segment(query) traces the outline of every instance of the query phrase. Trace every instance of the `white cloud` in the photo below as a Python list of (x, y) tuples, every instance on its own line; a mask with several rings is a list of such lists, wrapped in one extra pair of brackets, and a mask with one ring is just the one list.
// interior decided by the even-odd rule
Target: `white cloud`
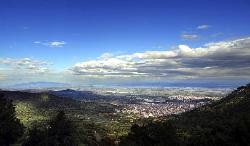
[(220, 32), (212, 34), (209, 36), (216, 38), (214, 37), (219, 37), (224, 35), (224, 33)]
[(202, 30), (203, 29), (207, 29), (211, 27), (210, 25), (204, 24), (205, 25), (201, 25), (197, 26), (197, 29)]
[(147, 51), (143, 53), (136, 53), (132, 55), (134, 58), (145, 59), (155, 59), (166, 58), (175, 57), (177, 56), (176, 52), (170, 51)]
[(194, 40), (198, 39), (198, 35), (196, 34), (190, 34), (184, 33), (180, 36), (184, 39), (187, 40)]
[(3, 58), (5, 59), (0, 59), (0, 65), (2, 65), (6, 66), (7, 69), (26, 72), (29, 73), (45, 73), (49, 71), (49, 69), (48, 67), (52, 64), (44, 61), (35, 60), (28, 58), (17, 59), (9, 58)]
[(36, 44), (40, 44), (45, 46), (54, 47), (62, 47), (66, 45), (67, 43), (64, 41), (47, 41), (43, 42), (39, 41), (35, 41), (32, 43)]
[(105, 53), (101, 55), (100, 58), (101, 59), (105, 60), (112, 57), (114, 55), (110, 53)]
[(67, 42), (62, 41), (52, 41), (48, 43), (50, 47), (62, 47), (67, 44), (65, 43)]
[(173, 79), (202, 78), (224, 78), (228, 77), (233, 78), (246, 78), (250, 79), (250, 37), (246, 38), (238, 39), (235, 40), (210, 43), (198, 48), (193, 48), (186, 45), (179, 45), (177, 49), (170, 51), (153, 51), (139, 52), (131, 54), (117, 55), (105, 54), (95, 60), (86, 61), (75, 64), (71, 69), (72, 72), (77, 75), (89, 76), (116, 77), (124, 77), (128, 78), (139, 77), (145, 77), (145, 79), (154, 78), (160, 79), (164, 78)]
[(41, 44), (41, 42), (39, 41), (34, 41), (33, 43), (37, 44)]

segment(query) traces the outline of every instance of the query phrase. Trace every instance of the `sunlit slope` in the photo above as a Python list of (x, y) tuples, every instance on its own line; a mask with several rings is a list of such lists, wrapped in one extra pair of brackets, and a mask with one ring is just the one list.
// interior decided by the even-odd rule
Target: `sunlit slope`
[[(96, 133), (102, 137), (108, 136), (117, 138), (121, 135), (126, 135), (131, 125), (130, 121), (124, 116), (119, 114), (113, 114), (116, 106), (111, 104), (105, 103), (87, 102), (83, 102), (70, 98), (53, 95), (49, 93), (33, 93), (17, 91), (0, 91), (0, 94), (4, 94), (5, 98), (12, 99), (16, 109), (17, 116), (27, 129), (35, 125), (46, 125), (47, 122), (58, 113), (59, 110), (63, 110), (77, 128), (77, 133), (79, 133), (79, 139), (84, 143), (93, 139), (94, 139)], [(91, 143), (90, 141), (86, 143)]]

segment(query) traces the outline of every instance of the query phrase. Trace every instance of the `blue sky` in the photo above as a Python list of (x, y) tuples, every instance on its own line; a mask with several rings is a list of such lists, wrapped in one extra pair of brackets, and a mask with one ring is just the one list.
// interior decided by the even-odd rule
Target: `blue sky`
[[(238, 46), (243, 44), (247, 44), (238, 48), (245, 48), (244, 52), (249, 51), (250, 19), (250, 1), (246, 0), (192, 0), (188, 1), (178, 0), (166, 1), (168, 0), (35, 0), (1, 0), (0, 5), (0, 80), (5, 83), (15, 83), (29, 81), (45, 81), (49, 80), (67, 82), (79, 81), (84, 82), (104, 80), (112, 78), (116, 82), (138, 79), (144, 80), (145, 77), (150, 76), (150, 81), (161, 80), (169, 80), (170, 75), (171, 80), (190, 79), (197, 79), (206, 78), (206, 80), (217, 80), (215, 76), (208, 75), (202, 72), (197, 75), (192, 72), (186, 70), (194, 70), (202, 68), (206, 68), (222, 80), (249, 80), (248, 75), (248, 59), (241, 59), (242, 53), (238, 56), (233, 55), (237, 49), (226, 46), (220, 46), (222, 42), (233, 43)], [(225, 66), (218, 66), (206, 62), (202, 65), (196, 66), (187, 60), (198, 60), (205, 57), (207, 61), (213, 59), (223, 61)], [(210, 54), (198, 54), (196, 49), (201, 47), (206, 50), (213, 51), (218, 51), (223, 50), (227, 53), (221, 55), (219, 59)], [(236, 66), (238, 70), (241, 69), (243, 73), (236, 76), (232, 71), (234, 67), (228, 67), (227, 63), (233, 64), (242, 63), (246, 66)], [(209, 43), (215, 43), (210, 46), (219, 46), (223, 49), (211, 50), (205, 45)], [(159, 63), (162, 68), (158, 75), (148, 71), (159, 67)], [(179, 53), (185, 49), (196, 53), (191, 55)], [(222, 56), (231, 56), (235, 60), (228, 61)], [(225, 68), (223, 74), (213, 68)], [(172, 51), (172, 55), (166, 57), (166, 53), (171, 53), (166, 51)], [(33, 73), (28, 75), (31, 78), (27, 78), (27, 73)], [(138, 63), (145, 64), (139, 67)], [(188, 48), (182, 47), (180, 45), (188, 46)], [(142, 54), (133, 55), (137, 53), (145, 53)], [(145, 54), (149, 54), (146, 58), (145, 59)], [(158, 54), (158, 57), (151, 57)], [(144, 62), (151, 62), (149, 65)], [(159, 57), (163, 54), (163, 58)], [(151, 54), (146, 52), (151, 51)], [(59, 75), (63, 77), (58, 78)]]

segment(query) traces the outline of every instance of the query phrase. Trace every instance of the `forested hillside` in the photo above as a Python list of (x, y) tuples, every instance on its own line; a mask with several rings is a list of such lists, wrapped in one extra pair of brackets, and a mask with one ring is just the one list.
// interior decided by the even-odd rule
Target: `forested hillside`
[(226, 97), (219, 101), (213, 103), (209, 105), (204, 106), (182, 114), (181, 115), (168, 117), (163, 121), (153, 122), (152, 121), (147, 124), (141, 125), (133, 125), (130, 132), (128, 136), (121, 139), (121, 145), (139, 145), (143, 146), (162, 145), (190, 145), (217, 146), (226, 145), (243, 146), (250, 145), (250, 84), (238, 88)]
[[(0, 144), (7, 145), (14, 143), (21, 145), (28, 146), (36, 144), (39, 145), (70, 145), (74, 146), (81, 145), (109, 145), (132, 146), (194, 146), (198, 145), (207, 146), (219, 146), (223, 145), (232, 146), (245, 146), (250, 145), (250, 84), (238, 88), (226, 97), (220, 100), (184, 113), (177, 115), (172, 115), (167, 117), (143, 119), (138, 120), (131, 128), (129, 133), (124, 136), (113, 136), (109, 134), (107, 129), (104, 128), (103, 124), (96, 125), (85, 119), (84, 115), (88, 117), (91, 115), (84, 113), (89, 113), (95, 115), (95, 112), (107, 114), (113, 108), (98, 104), (94, 105), (90, 103), (90, 105), (69, 98), (59, 97), (45, 93), (29, 93), (14, 91), (1, 91), (1, 108), (0, 113), (1, 123)], [(123, 123), (117, 123), (119, 127)], [(98, 107), (104, 109), (99, 111)], [(12, 139), (6, 139), (7, 136)], [(69, 127), (65, 129), (61, 127)], [(101, 114), (98, 114), (102, 119)], [(11, 101), (13, 99), (13, 105)], [(18, 131), (13, 129), (19, 129)]]

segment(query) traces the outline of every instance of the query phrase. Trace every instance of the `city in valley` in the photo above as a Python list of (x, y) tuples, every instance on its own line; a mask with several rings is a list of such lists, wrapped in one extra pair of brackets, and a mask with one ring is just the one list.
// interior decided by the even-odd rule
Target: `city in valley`
[[(69, 119), (71, 119), (76, 125), (80, 124), (83, 129), (88, 129), (96, 132), (101, 135), (103, 134), (107, 134), (112, 137), (117, 137), (127, 135), (130, 129), (133, 124), (147, 121), (147, 119), (160, 120), (172, 115), (177, 115), (185, 112), (219, 100), (228, 95), (233, 89), (231, 88), (183, 88), (179, 87), (174, 88), (152, 87), (106, 87), (81, 86), (79, 87), (66, 87), (37, 88), (33, 87), (25, 88), (14, 88), (4, 89), (0, 91), (3, 94), (8, 98), (12, 100), (16, 108), (17, 116), (26, 127), (31, 127), (37, 124), (45, 123), (59, 111), (64, 110)], [(82, 124), (94, 124), (93, 128)]]
[(169, 115), (174, 114), (178, 114), (201, 106), (206, 104), (220, 99), (226, 96), (232, 89), (228, 88), (165, 88), (127, 88), (123, 87), (113, 88), (103, 88), (87, 87), (82, 88), (76, 88), (63, 90), (49, 91), (53, 94), (66, 97), (70, 97), (85, 103), (91, 102), (91, 103), (95, 102), (101, 104), (109, 104), (113, 105), (115, 109), (113, 114), (122, 114), (135, 119), (140, 118), (156, 117), (160, 117)]

